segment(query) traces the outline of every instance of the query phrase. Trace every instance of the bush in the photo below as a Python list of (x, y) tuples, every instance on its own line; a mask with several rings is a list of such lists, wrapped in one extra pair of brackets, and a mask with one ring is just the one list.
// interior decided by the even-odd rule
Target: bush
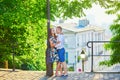
[(74, 71), (74, 66), (73, 68), (72, 66), (68, 68), (68, 71)]
[(24, 70), (29, 70), (28, 67), (28, 65), (24, 63), (22, 64), (21, 65), (21, 69)]

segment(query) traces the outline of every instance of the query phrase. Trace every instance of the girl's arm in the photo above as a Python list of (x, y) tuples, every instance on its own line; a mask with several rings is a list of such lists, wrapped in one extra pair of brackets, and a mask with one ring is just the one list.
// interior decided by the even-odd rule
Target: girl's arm
[(51, 40), (49, 40), (50, 44), (50, 47), (54, 47), (55, 46)]

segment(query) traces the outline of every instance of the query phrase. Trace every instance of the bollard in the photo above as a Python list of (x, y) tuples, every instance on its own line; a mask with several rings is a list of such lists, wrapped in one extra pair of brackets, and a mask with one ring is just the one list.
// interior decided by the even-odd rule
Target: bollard
[(5, 63), (5, 69), (8, 69), (8, 60), (6, 60)]

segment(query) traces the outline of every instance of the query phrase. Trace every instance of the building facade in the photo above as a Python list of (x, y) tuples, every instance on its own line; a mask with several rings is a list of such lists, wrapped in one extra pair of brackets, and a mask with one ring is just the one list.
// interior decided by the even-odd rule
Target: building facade
[[(65, 37), (65, 47), (66, 53), (65, 55), (66, 61), (68, 65), (68, 67), (74, 66), (72, 67), (74, 67), (74, 71), (78, 71), (78, 69), (82, 69), (81, 62), (81, 60), (79, 59), (81, 52), (81, 51), (84, 47), (87, 56), (89, 57), (91, 55), (91, 51), (87, 46), (87, 42), (90, 41), (101, 41), (105, 39), (104, 37), (105, 33), (105, 30), (103, 28), (90, 25), (88, 25), (90, 24), (86, 21), (88, 24), (85, 24), (85, 26), (82, 26), (82, 27), (75, 23), (63, 23), (57, 24), (63, 28), (63, 32)], [(101, 44), (96, 44), (94, 47), (94, 54), (102, 54), (103, 50), (103, 45)], [(83, 24), (83, 21), (82, 22)]]

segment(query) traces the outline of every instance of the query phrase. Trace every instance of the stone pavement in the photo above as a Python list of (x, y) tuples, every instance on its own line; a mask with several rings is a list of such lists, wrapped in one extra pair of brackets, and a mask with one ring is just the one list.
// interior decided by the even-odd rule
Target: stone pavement
[(44, 71), (29, 71), (15, 70), (13, 73), (13, 71), (9, 69), (10, 70), (6, 70), (2, 69), (2, 71), (0, 68), (0, 80), (40, 80), (40, 77), (44, 77), (45, 73)]
[(92, 73), (88, 72), (90, 73), (69, 73), (68, 77), (53, 77), (49, 78), (43, 77), (45, 78), (40, 78), (40, 80), (120, 80), (120, 74), (118, 73)]
[(14, 72), (11, 71), (13, 70), (5, 70), (1, 69), (3, 70), (0, 69), (0, 80), (120, 80), (120, 73), (92, 73), (88, 72), (82, 73), (69, 72), (68, 77), (57, 77), (53, 76), (51, 77), (47, 77), (45, 76), (45, 72), (43, 71), (27, 71), (17, 70)]

